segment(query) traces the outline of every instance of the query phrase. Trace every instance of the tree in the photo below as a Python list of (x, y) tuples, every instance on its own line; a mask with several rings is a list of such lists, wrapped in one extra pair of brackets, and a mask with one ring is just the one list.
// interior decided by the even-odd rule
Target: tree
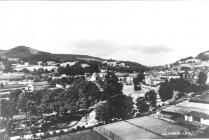
[(107, 123), (111, 118), (110, 111), (110, 107), (109, 102), (105, 101), (107, 102), (99, 103), (101, 104), (97, 105), (95, 110), (96, 114), (96, 120), (101, 121)]
[(94, 83), (87, 81), (83, 81), (79, 83), (77, 88), (78, 92), (78, 96), (79, 96), (77, 103), (77, 109), (87, 109), (91, 106), (92, 106), (98, 102), (100, 98), (100, 91), (98, 87)]
[(146, 101), (145, 98), (146, 97), (139, 97), (137, 100), (137, 101), (136, 105), (139, 112), (141, 113), (145, 113), (149, 111), (149, 106)]
[(84, 73), (83, 74), (83, 69), (79, 63), (76, 63), (76, 64), (70, 67), (70, 71), (71, 73), (69, 74), (74, 75), (83, 75)]
[(70, 75), (71, 73), (71, 69), (69, 64), (67, 64), (64, 70), (64, 72), (66, 75)]
[(43, 68), (39, 68), (37, 71), (38, 76), (39, 75), (44, 74), (44, 72), (45, 72)]
[(109, 74), (105, 76), (105, 80), (103, 86), (104, 92), (104, 96), (105, 94), (106, 98), (110, 98), (110, 97), (118, 94), (122, 94), (122, 88), (123, 88), (122, 84), (118, 82), (118, 80), (117, 76), (113, 73), (107, 73)]
[(97, 72), (95, 73), (99, 72), (99, 64), (100, 66), (99, 62), (94, 61), (90, 61), (89, 64), (90, 65), (88, 69), (88, 72), (92, 73)]
[(45, 94), (43, 94), (43, 96), (41, 100), (41, 107), (43, 111), (43, 112), (48, 113), (52, 113), (54, 110), (57, 114), (57, 116), (60, 115), (61, 111), (60, 112), (61, 107), (63, 104), (61, 97), (63, 97), (63, 93), (64, 89), (55, 89), (53, 90), (47, 90)]
[(115, 95), (111, 97), (110, 102), (110, 114), (112, 118), (118, 118), (127, 119), (133, 116), (133, 104), (134, 104), (131, 97), (125, 95), (119, 94), (117, 95)]
[(25, 68), (21, 70), (23, 73), (30, 73), (30, 71), (26, 68)]
[(0, 114), (1, 117), (6, 117), (6, 118), (10, 117), (10, 115), (8, 111), (9, 103), (6, 99), (2, 99), (0, 103), (0, 109), (1, 113)]
[(4, 88), (4, 84), (2, 83), (0, 83), (0, 89), (3, 89)]
[(32, 92), (25, 92), (21, 94), (18, 100), (18, 105), (17, 103), (18, 110), (19, 108), (22, 112), (29, 113), (31, 114), (29, 115), (34, 115), (36, 116), (43, 112), (41, 111), (43, 110), (40, 106), (43, 95), (45, 95), (47, 91), (46, 89), (42, 89), (44, 90), (39, 90)]
[(3, 71), (6, 72), (12, 72), (13, 71), (11, 62), (10, 61), (6, 61), (6, 63)]
[(152, 107), (156, 107), (157, 103), (157, 95), (154, 90), (152, 90), (150, 91), (145, 94), (145, 99)]
[(136, 78), (135, 77), (133, 81), (134, 85), (134, 90), (136, 91), (137, 90), (141, 90), (141, 86), (140, 88), (139, 85), (145, 78), (145, 76), (142, 72), (141, 74), (138, 74)]
[(163, 82), (165, 83), (161, 83), (160, 86), (159, 91), (159, 95), (161, 99), (163, 102), (167, 100), (172, 98), (173, 94), (173, 89), (174, 89), (172, 84), (171, 84), (168, 82)]
[(18, 89), (19, 90), (12, 90), (10, 93), (8, 102), (7, 100), (1, 100), (1, 105), (0, 103), (1, 108), (1, 112), (0, 114), (2, 117), (11, 118), (15, 115), (18, 114), (18, 109), (17, 107), (19, 96), (22, 92), (22, 91)]
[(64, 70), (65, 72), (64, 67), (58, 67), (57, 71), (59, 75), (61, 75), (65, 73)]
[(198, 76), (197, 84), (198, 83), (200, 85), (205, 84), (207, 80), (207, 74), (204, 72), (200, 72)]
[(61, 96), (60, 100), (61, 100), (63, 107), (62, 105), (61, 112), (65, 113), (69, 111), (69, 112), (73, 113), (76, 112), (76, 107), (79, 96), (78, 97), (78, 92), (74, 87), (70, 87), (70, 88), (64, 91), (63, 90), (63, 94), (65, 95)]
[(58, 79), (58, 83), (64, 86), (64, 87), (68, 84), (68, 80), (67, 77), (63, 77), (60, 79)]
[(57, 112), (57, 115), (63, 114), (68, 112), (75, 112), (79, 110), (80, 109), (87, 109), (91, 106), (92, 106), (99, 101), (100, 96), (100, 92), (98, 88), (95, 84), (91, 82), (85, 81), (82, 79), (76, 79), (73, 84), (70, 88), (66, 89), (62, 89), (48, 90), (44, 95), (43, 93), (43, 97), (41, 100), (41, 107), (43, 110), (43, 112), (52, 113), (53, 111)]
[(169, 85), (170, 83), (173, 87), (173, 89), (181, 92), (191, 92), (192, 87), (190, 86), (192, 86), (190, 82), (187, 80), (181, 78), (179, 79), (172, 79), (169, 81)]

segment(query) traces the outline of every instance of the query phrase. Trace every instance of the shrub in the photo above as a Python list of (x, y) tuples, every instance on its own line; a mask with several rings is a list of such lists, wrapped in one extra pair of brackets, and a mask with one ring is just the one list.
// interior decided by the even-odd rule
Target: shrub
[(49, 132), (45, 132), (47, 133), (44, 133), (44, 135), (46, 138), (50, 137), (51, 134)]
[(87, 128), (84, 126), (82, 126), (81, 129), (84, 130)]
[(73, 128), (72, 127), (71, 132), (75, 132), (76, 130), (77, 129)]
[(59, 134), (63, 134), (66, 133), (62, 130), (60, 130)]
[(80, 125), (79, 127), (78, 125), (76, 128), (76, 131), (80, 131), (81, 129)]
[(54, 136), (57, 135), (56, 131), (53, 131), (52, 135)]

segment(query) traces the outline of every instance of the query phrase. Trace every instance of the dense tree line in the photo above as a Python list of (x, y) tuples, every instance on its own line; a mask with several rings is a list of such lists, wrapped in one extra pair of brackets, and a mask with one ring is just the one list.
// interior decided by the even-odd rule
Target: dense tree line
[(206, 83), (208, 77), (207, 76), (206, 72), (203, 72), (201, 71), (198, 76), (197, 84), (198, 83), (200, 85), (202, 85)]
[[(103, 68), (105, 69), (114, 71), (119, 72), (131, 73), (136, 72), (140, 72), (140, 73), (145, 71), (149, 69), (149, 68), (146, 67), (137, 63), (131, 62), (127, 64), (131, 64), (126, 66), (127, 67), (119, 66), (110, 66), (106, 64), (103, 64), (102, 67)], [(134, 65), (135, 64), (137, 65)]]
[(138, 76), (133, 79), (134, 89), (135, 91), (140, 90), (141, 90), (141, 85), (140, 85), (143, 81), (144, 79), (145, 81), (145, 75), (142, 73), (140, 73), (137, 75)]
[(97, 120), (107, 122), (114, 118), (122, 119), (126, 119), (132, 117), (134, 112), (133, 111), (133, 104), (132, 98), (125, 95), (123, 95), (122, 90), (123, 87), (121, 83), (118, 82), (118, 78), (117, 77), (113, 72), (110, 72), (106, 75), (105, 80), (102, 85), (102, 86), (104, 90), (102, 97), (102, 100), (106, 100), (104, 101), (106, 102), (96, 108), (96, 118)]
[(7, 119), (12, 117), (13, 116), (18, 114), (18, 107), (17, 109), (19, 95), (23, 92), (20, 90), (14, 90), (12, 91), (11, 91), (9, 96), (9, 100), (3, 99), (2, 99), (0, 103), (2, 104), (0, 104), (1, 110), (0, 108), (1, 112), (0, 115), (3, 117), (7, 118)]
[(197, 59), (199, 59), (203, 61), (208, 61), (209, 59), (209, 57), (207, 53), (209, 52), (209, 51), (208, 51), (198, 54)]
[(23, 94), (21, 90), (16, 90), (12, 92), (11, 92), (9, 101), (5, 100), (4, 99), (1, 103), (1, 109), (3, 113), (1, 113), (1, 116), (7, 117), (11, 117), (16, 114), (18, 114), (18, 111), (24, 112), (28, 112), (32, 115), (38, 116), (44, 113), (50, 113), (55, 112), (59, 115), (67, 112), (67, 111), (71, 112), (75, 112), (79, 110), (80, 109), (87, 109), (91, 106), (92, 106), (99, 101), (101, 94), (98, 88), (94, 83), (78, 79), (74, 83), (70, 88), (66, 89), (52, 89), (54, 90), (47, 89), (39, 90), (32, 92), (23, 92)]
[(169, 81), (164, 82), (160, 84), (159, 95), (162, 101), (165, 101), (172, 98), (173, 94), (173, 91), (178, 91), (183, 93), (196, 92), (200, 92), (209, 89), (209, 86), (207, 85), (206, 84), (207, 78), (207, 74), (204, 72), (200, 72), (198, 76), (198, 79), (196, 83), (192, 83), (186, 79), (183, 79), (182, 77), (179, 79), (172, 79)]
[[(82, 75), (86, 73), (94, 73), (94, 72), (98, 73), (99, 71), (99, 69), (100, 63), (96, 61), (92, 61), (86, 62), (81, 61), (71, 66), (68, 64), (67, 63), (66, 67), (61, 67), (60, 65), (57, 71), (59, 75), (65, 74), (68, 75)], [(81, 64), (84, 63), (90, 65), (87, 67), (82, 67)]]

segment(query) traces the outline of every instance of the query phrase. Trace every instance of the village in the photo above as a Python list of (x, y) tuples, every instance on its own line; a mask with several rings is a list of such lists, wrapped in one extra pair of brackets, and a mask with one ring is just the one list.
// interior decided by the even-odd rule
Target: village
[[(165, 138), (187, 137), (191, 138), (199, 136), (203, 137), (208, 131), (209, 120), (207, 107), (208, 99), (208, 79), (206, 78), (203, 83), (199, 83), (195, 89), (189, 86), (172, 88), (172, 93), (168, 99), (164, 97), (163, 92), (162, 83), (176, 82), (175, 80), (182, 79), (183, 83), (187, 83), (196, 84), (200, 78), (201, 72), (205, 72), (207, 77), (209, 62), (191, 58), (184, 60), (180, 60), (172, 64), (156, 68), (152, 68), (146, 71), (140, 72), (125, 72), (120, 70), (123, 68), (131, 68), (123, 62), (112, 60), (103, 61), (95, 70), (88, 69), (91, 64), (77, 61), (57, 63), (54, 61), (37, 61), (35, 65), (17, 58), (8, 58), (8, 61), (13, 62), (8, 66), (0, 62), (0, 89), (1, 111), (1, 123), (9, 118), (8, 127), (5, 123), (5, 128), (1, 127), (1, 135), (8, 133), (7, 137), (11, 139), (43, 139), (86, 130), (94, 130), (97, 135), (109, 138), (118, 137), (118, 139), (130, 139), (130, 134), (132, 137), (132, 131), (141, 131), (140, 135), (133, 138)], [(101, 95), (88, 106), (80, 107), (74, 111), (68, 111), (68, 107), (64, 109), (64, 114), (57, 116), (56, 107), (52, 107), (52, 111), (48, 111), (49, 113), (42, 111), (41, 115), (36, 115), (36, 111), (32, 113), (33, 108), (36, 109), (33, 105), (35, 101), (27, 102), (26, 106), (26, 111), (20, 107), (18, 112), (7, 114), (9, 110), (4, 110), (4, 103), (8, 103), (14, 99), (19, 100), (25, 96), (30, 96), (36, 97), (33, 93), (43, 96), (39, 91), (48, 94), (48, 90), (52, 91), (64, 92), (72, 89), (75, 84), (76, 80), (83, 79), (88, 84), (92, 83), (96, 85), (95, 90), (98, 88), (98, 93), (105, 93), (107, 91), (111, 92), (111, 82), (105, 88), (105, 80), (108, 84), (108, 75), (110, 81), (116, 78), (116, 85), (118, 83), (122, 85), (120, 93), (133, 100), (129, 103), (134, 107), (131, 110), (132, 115), (128, 117), (123, 115), (119, 117), (115, 116), (111, 119), (97, 117), (99, 109), (103, 109), (109, 101), (108, 97)], [(164, 125), (167, 132), (157, 130), (158, 125)], [(121, 126), (128, 126), (131, 128), (125, 134)], [(156, 123), (155, 127), (143, 123), (149, 121)], [(11, 96), (14, 91), (18, 92), (18, 99)], [(165, 89), (166, 95), (171, 89)], [(76, 70), (69, 69), (76, 65)], [(141, 135), (145, 133), (151, 133), (148, 135)], [(10, 70), (10, 72), (5, 72), (5, 69)], [(169, 131), (169, 126), (174, 126)], [(206, 84), (197, 90), (202, 84)], [(51, 99), (46, 102), (49, 102), (56, 99)], [(75, 73), (69, 73), (70, 70)], [(17, 96), (15, 92), (13, 96)], [(77, 105), (80, 99), (77, 100)], [(123, 98), (119, 96), (116, 98)], [(110, 85), (109, 89), (106, 88)], [(28, 97), (25, 99), (31, 99)], [(182, 130), (180, 133), (178, 130)], [(55, 120), (57, 120), (55, 125)]]

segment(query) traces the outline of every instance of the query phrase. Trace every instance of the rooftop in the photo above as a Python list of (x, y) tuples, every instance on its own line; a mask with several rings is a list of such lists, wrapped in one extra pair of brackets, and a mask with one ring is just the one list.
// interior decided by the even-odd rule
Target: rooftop
[(209, 95), (208, 90), (206, 93), (201, 95), (197, 97), (192, 98), (191, 97), (190, 102), (194, 102), (201, 103), (209, 104)]
[(96, 131), (110, 138), (110, 139), (113, 138), (117, 137), (126, 140), (146, 139), (152, 139), (171, 138), (178, 138), (178, 136), (176, 135), (162, 135), (165, 134), (172, 134), (172, 132), (188, 131), (188, 129), (182, 126), (169, 122), (164, 121), (150, 116), (146, 116), (144, 117), (143, 117), (132, 119), (125, 121), (118, 122), (106, 125), (105, 125), (95, 128)]
[(179, 104), (175, 106), (171, 106), (163, 110), (164, 112), (168, 112), (181, 114), (183, 115), (187, 114), (191, 112), (196, 112), (204, 114), (208, 114), (209, 116), (209, 104), (205, 104), (193, 102), (184, 101), (186, 102), (179, 103)]

